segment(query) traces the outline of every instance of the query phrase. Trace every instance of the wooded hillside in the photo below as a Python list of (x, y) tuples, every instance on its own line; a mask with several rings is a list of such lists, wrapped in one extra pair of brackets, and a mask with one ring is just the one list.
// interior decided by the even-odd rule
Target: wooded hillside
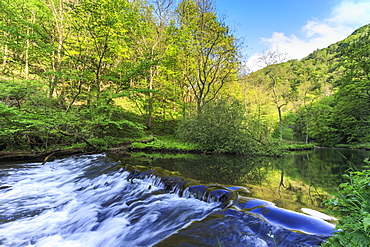
[[(356, 31), (346, 39), (324, 49), (316, 50), (301, 61), (293, 60), (283, 63), (269, 65), (263, 69), (243, 77), (242, 82), (249, 115), (256, 123), (256, 135), (267, 138), (271, 132), (275, 138), (291, 140), (301, 140), (307, 142), (316, 142), (322, 145), (331, 146), (342, 144), (368, 143), (370, 139), (370, 117), (369, 112), (370, 94), (370, 64), (369, 39), (370, 25), (366, 25)], [(280, 119), (283, 127), (281, 132), (276, 122)]]

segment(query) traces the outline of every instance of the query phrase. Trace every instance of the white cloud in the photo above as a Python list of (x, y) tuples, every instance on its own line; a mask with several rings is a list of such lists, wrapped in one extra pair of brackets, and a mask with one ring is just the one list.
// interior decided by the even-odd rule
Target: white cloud
[[(290, 59), (301, 59), (317, 49), (324, 48), (345, 38), (349, 35), (356, 29), (370, 22), (370, 2), (367, 0), (358, 1), (354, 0), (343, 0), (341, 3), (334, 7), (329, 17), (322, 20), (313, 19), (308, 21), (302, 28), (304, 36), (300, 38), (293, 34), (293, 35), (288, 36), (284, 33), (274, 32), (270, 38), (261, 38), (262, 42), (266, 44), (269, 50), (279, 49), (288, 53)], [(247, 67), (252, 71), (254, 71), (262, 67), (256, 63), (257, 59), (260, 54), (254, 54), (247, 60)]]
[(367, 24), (369, 20), (370, 10), (370, 3), (368, 0), (364, 1), (359, 1), (351, 0), (353, 1), (345, 0), (335, 7), (333, 11), (331, 16), (330, 21), (337, 24), (338, 25), (343, 24), (341, 25), (358, 26), (356, 27), (361, 26)]

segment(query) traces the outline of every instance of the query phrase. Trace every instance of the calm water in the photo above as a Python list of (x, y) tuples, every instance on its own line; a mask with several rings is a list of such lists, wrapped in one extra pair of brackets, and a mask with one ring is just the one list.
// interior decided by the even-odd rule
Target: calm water
[[(370, 151), (360, 150), (332, 149), (321, 148), (310, 151), (297, 152), (282, 158), (261, 157), (253, 158), (238, 156), (185, 155), (137, 154), (133, 157), (120, 158), (122, 162), (138, 169), (155, 169), (159, 175), (161, 170), (176, 176), (195, 179), (198, 183), (207, 184), (213, 184), (234, 185), (246, 187), (251, 192), (244, 195), (270, 201), (281, 207), (300, 212), (302, 208), (306, 207), (321, 211), (325, 210), (322, 202), (328, 198), (329, 194), (336, 191), (340, 183), (344, 182), (342, 174), (355, 169), (360, 169), (365, 165), (363, 161), (366, 157), (370, 157)], [(116, 155), (110, 153), (109, 156), (118, 159)]]
[(340, 150), (316, 150), (316, 152), (304, 153), (279, 159), (248, 159), (244, 157), (226, 156), (170, 156), (154, 155), (122, 158), (114, 154), (101, 154), (67, 158), (46, 163), (2, 164), (0, 173), (0, 246), (233, 246), (316, 246), (332, 234), (333, 225), (319, 218), (309, 216), (303, 212), (311, 213), (310, 209), (322, 210), (321, 202), (333, 188), (341, 182), (341, 173), (352, 167), (360, 166), (363, 158), (367, 157), (368, 153), (359, 153)]

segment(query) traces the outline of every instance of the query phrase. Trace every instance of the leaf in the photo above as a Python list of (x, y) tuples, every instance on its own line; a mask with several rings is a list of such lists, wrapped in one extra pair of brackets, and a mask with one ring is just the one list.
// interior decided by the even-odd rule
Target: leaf
[(369, 216), (363, 219), (363, 225), (366, 232), (367, 229), (370, 225), (370, 217)]

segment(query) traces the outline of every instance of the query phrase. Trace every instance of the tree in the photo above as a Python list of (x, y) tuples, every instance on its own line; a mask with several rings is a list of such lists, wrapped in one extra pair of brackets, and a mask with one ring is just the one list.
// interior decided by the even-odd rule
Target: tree
[[(310, 122), (309, 134), (314, 141), (321, 144), (325, 146), (334, 146), (339, 143), (343, 141), (343, 133), (341, 129), (337, 120), (336, 113), (336, 107), (337, 103), (334, 96), (325, 97), (319, 101), (313, 103), (309, 106)], [(303, 107), (303, 119), (306, 113)]]
[(197, 111), (201, 112), (203, 106), (215, 99), (225, 84), (237, 78), (238, 68), (239, 68), (238, 53), (235, 37), (231, 34), (229, 29), (226, 24), (217, 18), (212, 0), (183, 0), (179, 5), (177, 10), (179, 22), (179, 45), (181, 52), (180, 61), (182, 68), (182, 75), (180, 80), (184, 80), (187, 89), (195, 99)]
[(37, 0), (27, 1), (21, 0), (11, 1), (5, 0), (0, 2), (0, 7), (2, 16), (2, 22), (0, 22), (0, 28), (4, 36), (0, 36), (1, 44), (4, 45), (3, 50), (3, 65), (7, 67), (8, 72), (16, 75), (20, 75), (28, 80), (31, 73), (42, 70), (43, 66), (43, 60), (42, 58), (45, 51), (44, 41), (44, 30), (39, 23), (44, 23), (45, 19), (47, 19), (47, 11), (42, 4)]
[(261, 141), (269, 137), (272, 130), (272, 127), (276, 121), (275, 108), (274, 104), (271, 100), (271, 95), (267, 93), (268, 91), (268, 85), (266, 85), (266, 78), (264, 74), (257, 72), (255, 72), (241, 78), (242, 90), (244, 97), (246, 111), (248, 120), (247, 119), (247, 123), (249, 131), (253, 134), (255, 138)]
[[(370, 32), (365, 32), (359, 37), (354, 39), (344, 46), (342, 50), (344, 61), (345, 72), (340, 82), (339, 89), (336, 94), (336, 98), (338, 102), (336, 109), (337, 119), (342, 129), (343, 129), (346, 142), (368, 142), (370, 139), (370, 71)], [(366, 30), (370, 30), (368, 25)]]
[(310, 133), (310, 129), (311, 115), (313, 104), (321, 99), (325, 96), (325, 91), (328, 86), (326, 82), (326, 74), (327, 68), (325, 67), (314, 65), (315, 61), (307, 60), (304, 64), (297, 61), (292, 64), (292, 69), (295, 77), (297, 94), (296, 92), (294, 102), (295, 109), (298, 115), (299, 120), (296, 124), (300, 124), (303, 126), (299, 126), (300, 134), (305, 135), (302, 139), (304, 139), (306, 143), (309, 143)]
[(174, 4), (174, 0), (152, 0), (150, 5), (144, 1), (137, 1), (134, 7), (136, 11), (142, 13), (142, 18), (136, 20), (135, 24), (135, 28), (131, 31), (134, 38), (135, 42), (132, 42), (132, 47), (135, 49), (137, 58), (146, 59), (148, 65), (146, 73), (143, 78), (141, 88), (146, 89), (144, 106), (147, 117), (147, 128), (152, 130), (153, 118), (155, 114), (156, 101), (163, 101), (164, 92), (166, 91), (166, 80), (164, 74), (166, 75), (165, 62), (174, 43), (173, 23), (171, 21), (173, 14)]
[(49, 10), (51, 14), (51, 20), (49, 25), (44, 25), (44, 27), (48, 27), (48, 34), (50, 41), (52, 54), (50, 64), (50, 70), (46, 73), (51, 75), (49, 83), (49, 97), (51, 98), (54, 94), (57, 87), (58, 83), (60, 83), (62, 78), (62, 62), (64, 58), (65, 53), (63, 51), (66, 30), (65, 15), (66, 6), (65, 0), (42, 0), (44, 4)]
[(272, 92), (273, 101), (276, 107), (278, 113), (279, 119), (279, 128), (280, 138), (282, 141), (283, 131), (283, 121), (282, 108), (287, 105), (289, 100), (290, 94), (290, 86), (289, 81), (286, 77), (289, 73), (287, 70), (287, 64), (278, 64), (286, 61), (287, 54), (277, 49), (269, 50), (265, 52), (260, 56), (258, 60), (266, 66), (264, 70), (265, 74), (271, 81), (269, 84), (269, 88)]

